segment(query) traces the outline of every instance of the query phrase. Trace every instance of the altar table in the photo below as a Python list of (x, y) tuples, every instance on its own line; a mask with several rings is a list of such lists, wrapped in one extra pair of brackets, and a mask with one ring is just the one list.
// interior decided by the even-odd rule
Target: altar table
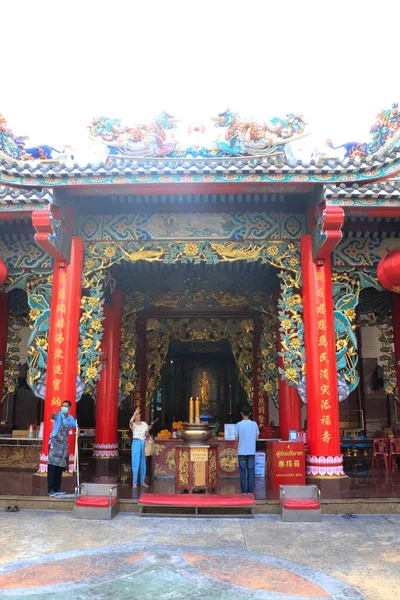
[[(155, 456), (152, 457), (152, 473), (154, 478), (175, 478), (175, 448), (177, 444), (184, 444), (183, 440), (171, 438), (169, 439), (155, 438)], [(240, 476), (239, 471), (237, 453), (238, 442), (234, 441), (227, 441), (218, 438), (207, 441), (208, 446), (218, 445), (219, 449), (218, 456), (218, 478), (237, 478)], [(266, 444), (267, 440), (260, 440), (257, 443), (257, 451), (266, 451)]]

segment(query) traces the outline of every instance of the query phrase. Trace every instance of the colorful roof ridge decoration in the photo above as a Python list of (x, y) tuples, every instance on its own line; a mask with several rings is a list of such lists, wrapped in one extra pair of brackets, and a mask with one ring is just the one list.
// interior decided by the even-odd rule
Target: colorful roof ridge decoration
[(100, 117), (94, 119), (89, 127), (91, 137), (95, 140), (107, 144), (111, 155), (130, 158), (141, 157), (202, 158), (215, 158), (225, 156), (261, 156), (281, 153), (285, 144), (292, 142), (309, 133), (306, 129), (306, 124), (302, 116), (291, 113), (282, 118), (275, 117), (268, 122), (261, 122), (254, 119), (246, 119), (228, 109), (205, 123), (191, 123), (181, 126), (181, 121), (164, 111), (149, 122), (125, 124), (119, 119)]
[(43, 145), (27, 148), (25, 148), (25, 143), (29, 138), (25, 136), (16, 136), (8, 126), (6, 120), (1, 113), (0, 116), (0, 155), (7, 159), (12, 159), (21, 161), (36, 160), (53, 160), (53, 153), (60, 155), (63, 153), (48, 145)]
[(377, 115), (375, 123), (371, 126), (370, 133), (372, 136), (372, 141), (364, 143), (354, 142), (348, 142), (334, 147), (331, 140), (327, 141), (328, 146), (333, 149), (345, 148), (345, 158), (354, 158), (365, 157), (379, 154), (392, 148), (400, 141), (400, 114), (398, 108), (398, 102), (392, 104), (391, 109), (383, 110)]
[[(0, 156), (0, 184), (30, 187), (84, 186), (139, 184), (243, 183), (259, 185), (265, 183), (317, 183), (321, 184), (375, 180), (400, 174), (400, 131), (397, 104), (389, 111), (382, 111), (374, 127), (377, 151), (373, 154), (371, 145), (363, 152), (343, 158), (329, 156), (312, 148), (303, 148), (295, 142), (308, 134), (307, 124), (300, 115), (290, 114), (281, 119), (275, 118), (265, 123), (243, 119), (236, 113), (227, 110), (211, 120), (209, 124), (193, 123), (188, 126), (164, 111), (150, 122), (127, 125), (119, 119), (97, 118), (89, 126), (92, 140), (98, 140), (89, 156), (66, 150), (55, 160), (21, 160), (22, 154), (17, 159), (9, 149), (15, 139), (3, 123)], [(17, 143), (18, 149), (14, 153), (23, 152)]]

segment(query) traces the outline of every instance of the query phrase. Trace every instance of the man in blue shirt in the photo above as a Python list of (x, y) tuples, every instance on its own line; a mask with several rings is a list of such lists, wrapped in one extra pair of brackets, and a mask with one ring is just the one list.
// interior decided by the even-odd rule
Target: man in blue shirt
[(242, 493), (253, 493), (255, 469), (255, 464), (256, 442), (259, 436), (259, 429), (256, 422), (250, 420), (251, 406), (244, 406), (241, 411), (242, 419), (237, 425), (238, 454), (241, 490)]
[(62, 473), (68, 466), (68, 460), (69, 456), (68, 447), (68, 436), (70, 427), (76, 429), (77, 425), (76, 421), (72, 416), (68, 414), (72, 403), (67, 400), (62, 403), (61, 412), (55, 412), (50, 416), (54, 420), (49, 442), (48, 465), (48, 492), (49, 496), (58, 496), (65, 495), (65, 492), (60, 492)]

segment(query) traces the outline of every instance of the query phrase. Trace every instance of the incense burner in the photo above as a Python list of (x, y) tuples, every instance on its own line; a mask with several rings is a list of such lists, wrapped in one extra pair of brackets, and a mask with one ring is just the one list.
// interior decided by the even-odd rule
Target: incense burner
[(189, 445), (201, 445), (205, 444), (209, 440), (212, 435), (212, 431), (210, 428), (208, 423), (184, 423), (183, 428), (181, 434), (182, 439)]

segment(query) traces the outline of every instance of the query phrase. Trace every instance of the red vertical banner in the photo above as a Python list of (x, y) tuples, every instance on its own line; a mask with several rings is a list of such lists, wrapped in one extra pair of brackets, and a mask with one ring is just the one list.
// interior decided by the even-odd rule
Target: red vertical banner
[[(3, 395), (3, 390), (5, 370), (5, 359), (7, 344), (8, 322), (8, 294), (4, 292), (0, 294), (0, 400)], [(1, 417), (2, 406), (0, 402), (0, 419)]]
[(43, 473), (47, 473), (48, 445), (52, 424), (50, 417), (55, 410), (60, 410), (61, 404), (60, 385), (53, 386), (53, 379), (60, 378), (64, 376), (63, 363), (64, 354), (59, 342), (57, 342), (55, 336), (60, 334), (60, 328), (56, 326), (60, 313), (62, 316), (65, 305), (65, 287), (60, 289), (60, 278), (61, 274), (66, 274), (65, 269), (65, 264), (54, 260), (53, 272), (52, 293), (48, 341), (48, 349), (46, 379), (46, 390), (44, 408), (44, 424), (42, 448), (40, 456), (40, 463), (39, 472)]
[(394, 346), (396, 363), (397, 383), (397, 391), (394, 392), (400, 397), (400, 293), (392, 292), (392, 318), (394, 341)]
[(340, 452), (339, 414), (335, 345), (331, 269), (330, 264), (325, 258), (313, 263), (311, 234), (301, 238), (301, 261), (303, 282), (304, 334), (306, 365), (306, 388), (308, 437), (307, 475), (319, 477), (343, 477), (343, 456)]
[(254, 421), (258, 423), (259, 429), (263, 428), (265, 425), (265, 410), (264, 395), (261, 389), (260, 382), (260, 362), (259, 358), (261, 333), (262, 327), (262, 321), (259, 319), (254, 319), (253, 346), (253, 417)]
[[(79, 369), (78, 364), (79, 326), (81, 311), (82, 279), (84, 256), (84, 243), (82, 239), (76, 236), (72, 237), (71, 256), (67, 269), (66, 296), (66, 326), (64, 331), (65, 355), (64, 361), (65, 375), (62, 388), (63, 398), (71, 401), (71, 414), (76, 417), (76, 381)], [(73, 472), (73, 459), (75, 440), (75, 431), (70, 430), (69, 443), (69, 470)]]
[(84, 244), (82, 238), (72, 237), (71, 260), (67, 268), (66, 297), (66, 311), (65, 315), (67, 325), (65, 329), (65, 369), (68, 375), (63, 382), (63, 391), (65, 399), (68, 399), (72, 404), (71, 409), (75, 415), (76, 399), (76, 377), (78, 373), (78, 356), (79, 334), (79, 327), (81, 303), (82, 283), (82, 277), (84, 254)]
[(281, 440), (289, 440), (289, 430), (302, 431), (301, 404), (299, 395), (296, 387), (289, 384), (288, 379), (283, 379), (279, 369), (285, 371), (283, 359), (280, 355), (282, 351), (282, 344), (280, 326), (280, 322), (278, 319), (276, 333), (278, 357), (278, 375), (279, 411), (279, 429)]
[[(48, 341), (48, 354), (46, 376), (46, 390), (44, 412), (44, 423), (43, 440), (39, 471), (43, 473), (47, 471), (48, 443), (52, 426), (50, 417), (53, 412), (60, 411), (63, 402), (68, 399), (71, 403), (71, 415), (76, 416), (76, 380), (78, 369), (78, 352), (81, 288), (84, 248), (83, 242), (80, 238), (72, 237), (71, 262), (69, 263), (54, 261), (51, 308)], [(70, 435), (69, 444), (69, 470), (72, 471), (73, 463), (74, 435)]]

